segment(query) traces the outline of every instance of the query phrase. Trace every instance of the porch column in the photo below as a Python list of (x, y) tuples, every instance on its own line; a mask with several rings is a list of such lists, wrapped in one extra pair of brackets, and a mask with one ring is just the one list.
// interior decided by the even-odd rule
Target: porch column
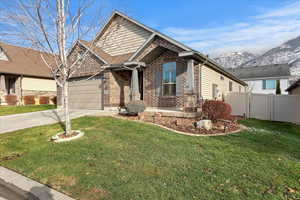
[(194, 61), (193, 59), (189, 59), (187, 63), (187, 83), (188, 87), (187, 89), (188, 93), (194, 93), (195, 86), (194, 75), (195, 77), (194, 72)]
[(134, 68), (133, 70), (132, 68), (131, 84), (131, 99), (132, 101), (139, 100), (140, 100), (139, 84), (138, 76), (138, 72), (137, 68)]
[(0, 74), (0, 106), (2, 103), (3, 105), (5, 101), (4, 96), (5, 94), (6, 96), (6, 85), (5, 78), (4, 74)]

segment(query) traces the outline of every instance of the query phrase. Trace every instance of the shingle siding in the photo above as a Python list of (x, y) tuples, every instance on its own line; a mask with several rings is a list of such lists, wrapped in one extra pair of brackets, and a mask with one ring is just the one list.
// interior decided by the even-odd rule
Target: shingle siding
[(134, 52), (150, 37), (151, 33), (147, 31), (133, 23), (117, 15), (109, 25), (104, 34), (102, 35), (97, 43), (98, 48), (99, 47), (107, 53), (113, 56), (125, 54)]

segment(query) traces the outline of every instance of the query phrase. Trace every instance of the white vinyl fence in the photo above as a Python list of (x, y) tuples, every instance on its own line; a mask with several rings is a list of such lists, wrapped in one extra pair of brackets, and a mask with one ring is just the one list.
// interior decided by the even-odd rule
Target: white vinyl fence
[(265, 120), (288, 122), (296, 123), (300, 124), (300, 95), (269, 95), (263, 94), (241, 93), (230, 93), (225, 96), (225, 101), (231, 105), (233, 110), (232, 115), (245, 116), (249, 118), (253, 118)]

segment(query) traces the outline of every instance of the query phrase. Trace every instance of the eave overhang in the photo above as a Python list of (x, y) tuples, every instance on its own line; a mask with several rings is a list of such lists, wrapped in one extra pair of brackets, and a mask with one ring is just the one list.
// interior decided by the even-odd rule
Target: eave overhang
[(199, 52), (191, 51), (183, 51), (178, 54), (180, 58), (181, 57), (187, 59), (194, 59), (196, 62), (201, 63), (206, 63), (209, 67), (218, 72), (239, 83), (244, 86), (247, 86), (247, 84), (243, 81), (239, 79), (230, 73), (225, 70), (221, 67), (215, 62), (211, 59), (204, 55)]

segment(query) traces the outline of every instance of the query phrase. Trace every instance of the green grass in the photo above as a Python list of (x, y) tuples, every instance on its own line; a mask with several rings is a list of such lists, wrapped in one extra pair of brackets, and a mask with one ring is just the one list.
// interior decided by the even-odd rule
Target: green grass
[(0, 106), (0, 116), (10, 115), (15, 114), (25, 113), (32, 112), (41, 111), (50, 109), (54, 109), (57, 107), (54, 105), (29, 105), (25, 106)]
[[(73, 121), (74, 129), (80, 129), (87, 133), (84, 137), (73, 142), (57, 144), (47, 142), (51, 136), (62, 130), (59, 125), (43, 126), (0, 135), (0, 165), (10, 168), (51, 186), (77, 199), (219, 199), (300, 199), (300, 126), (284, 123), (253, 120), (240, 121), (252, 129), (228, 136), (208, 137), (193, 137), (181, 135), (150, 125), (110, 118), (83, 117)], [(9, 156), (13, 160), (4, 160)]]

